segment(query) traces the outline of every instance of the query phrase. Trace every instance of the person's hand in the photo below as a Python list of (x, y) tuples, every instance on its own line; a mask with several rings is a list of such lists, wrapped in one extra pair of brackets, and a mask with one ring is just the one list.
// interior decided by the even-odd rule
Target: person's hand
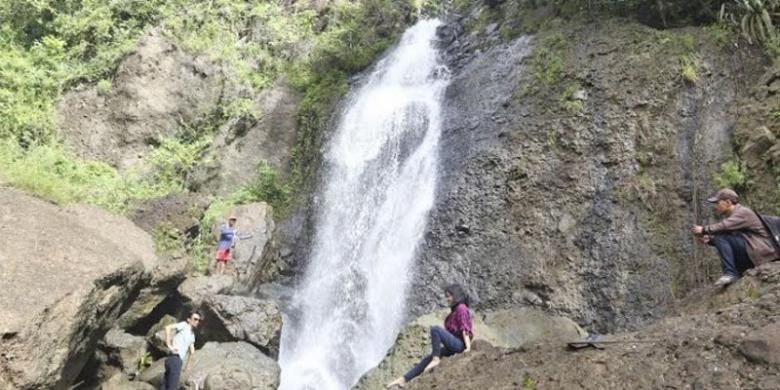
[(470, 348), (465, 348), (467, 349), (464, 349), (463, 353), (466, 353), (470, 351)]
[(706, 235), (700, 235), (702, 236), (697, 236), (697, 240), (702, 244), (708, 244), (711, 238), (710, 236)]
[(692, 230), (693, 234), (698, 235), (704, 234), (703, 233), (704, 229), (703, 226), (698, 225), (694, 225), (691, 230)]
[(173, 346), (174, 345), (169, 344), (165, 345), (167, 346), (171, 353), (176, 354), (178, 354), (178, 349)]

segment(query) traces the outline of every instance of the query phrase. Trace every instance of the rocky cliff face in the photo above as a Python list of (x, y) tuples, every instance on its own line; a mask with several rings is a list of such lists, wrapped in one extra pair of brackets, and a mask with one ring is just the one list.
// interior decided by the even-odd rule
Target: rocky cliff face
[[(761, 68), (760, 57), (739, 48), (719, 46), (703, 29), (660, 31), (619, 19), (593, 24), (574, 24), (506, 41), (495, 24), (467, 33), (460, 19), (441, 29), (442, 48), (453, 72), (453, 81), (447, 92), (439, 190), (422, 248), (410, 305), (414, 313), (429, 311), (441, 297), (441, 286), (452, 280), (468, 285), (482, 308), (502, 308), (531, 305), (568, 315), (590, 330), (606, 331), (637, 327), (666, 313), (674, 297), (714, 275), (715, 260), (710, 252), (695, 248), (687, 230), (708, 215), (701, 201), (715, 187), (711, 180), (720, 163), (731, 155), (730, 135), (739, 114), (734, 104), (746, 94)], [(691, 61), (695, 78), (684, 73), (686, 61)]]

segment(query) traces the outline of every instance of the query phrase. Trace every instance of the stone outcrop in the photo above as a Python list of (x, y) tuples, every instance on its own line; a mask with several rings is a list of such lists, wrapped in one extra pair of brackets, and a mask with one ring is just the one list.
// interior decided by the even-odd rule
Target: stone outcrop
[(745, 335), (740, 344), (739, 350), (749, 360), (755, 362), (773, 365), (780, 365), (780, 323), (774, 322), (749, 334)]
[(222, 97), (224, 80), (221, 69), (205, 57), (195, 57), (185, 53), (156, 31), (141, 39), (136, 49), (120, 64), (109, 91), (99, 93), (97, 87), (69, 92), (62, 99), (57, 109), (57, 122), (66, 144), (82, 158), (100, 160), (121, 168), (127, 168), (141, 161), (152, 145), (157, 144), (163, 137), (173, 137), (182, 125), (192, 126), (215, 110)]
[[(715, 252), (696, 247), (690, 237), (690, 224), (709, 220), (700, 203), (716, 186), (711, 179), (733, 152), (729, 136), (739, 114), (730, 108), (747, 95), (761, 63), (746, 50), (723, 52), (706, 31), (695, 29), (662, 32), (667, 38), (659, 41), (660, 32), (628, 21), (616, 20), (587, 25), (571, 22), (536, 35), (505, 39), (497, 29), (467, 31), (461, 24), (479, 16), (478, 12), (441, 29), (442, 47), (453, 77), (445, 96), (437, 201), (430, 215), (412, 288), (411, 306), (417, 315), (435, 307), (443, 285), (460, 281), (486, 310), (533, 305), (571, 317), (591, 331), (603, 332), (639, 327), (665, 315), (670, 310), (673, 290), (677, 296), (709, 280), (702, 276), (718, 272)], [(679, 56), (686, 50), (697, 58), (698, 81), (692, 86), (679, 76)], [(549, 60), (562, 63), (553, 81), (543, 81)], [(533, 57), (536, 50), (549, 53), (552, 59)], [(685, 49), (685, 40), (695, 41), (695, 48)]]
[[(227, 339), (247, 342), (259, 348), (267, 354), (274, 357), (278, 354), (282, 323), (282, 315), (277, 305), (274, 301), (241, 296), (221, 295), (216, 295), (206, 299), (205, 304), (206, 309), (204, 314), (208, 320), (204, 324), (203, 333), (223, 333), (207, 338), (211, 340)], [(218, 326), (210, 329), (208, 325), (212, 320), (219, 321)]]
[(210, 276), (196, 276), (188, 278), (178, 286), (178, 292), (185, 301), (189, 303), (192, 308), (200, 308), (206, 300), (211, 296), (219, 294), (226, 294), (231, 293), (234, 289), (234, 280), (232, 276), (228, 275), (214, 275)]
[(205, 159), (209, 162), (195, 173), (194, 179), (200, 184), (202, 191), (217, 193), (230, 193), (251, 182), (257, 175), (258, 164), (265, 161), (283, 177), (288, 174), (290, 158), (296, 140), (297, 114), (301, 99), (301, 95), (281, 79), (276, 84), (264, 91), (255, 100), (255, 109), (261, 114), (257, 120), (246, 118), (231, 119), (220, 128), (213, 143), (207, 150)]
[[(197, 351), (191, 364), (191, 369), (181, 378), (181, 383), (186, 385), (189, 390), (195, 389), (188, 386), (196, 385), (198, 389), (205, 389), (207, 382), (210, 389), (232, 389), (236, 390), (277, 389), (279, 382), (280, 369), (274, 360), (266, 356), (253, 346), (247, 343), (239, 342), (222, 343), (208, 342), (203, 348)], [(159, 387), (164, 370), (164, 359), (160, 359), (142, 373), (139, 379)]]
[[(536, 343), (546, 343), (567, 340), (579, 340), (585, 333), (580, 327), (569, 319), (548, 314), (538, 310), (523, 308), (522, 309), (504, 310), (493, 312), (477, 313), (472, 316), (475, 338), (474, 343), (481, 342), (489, 348), (493, 346), (508, 348), (516, 348)], [(417, 318), (401, 331), (394, 345), (380, 364), (365, 374), (354, 388), (356, 390), (382, 390), (386, 384), (405, 373), (431, 351), (430, 338), (430, 327), (436, 325), (441, 326), (448, 312), (444, 310)]]
[(75, 207), (64, 209), (13, 190), (0, 187), (0, 226), (1, 234), (0, 256), (3, 266), (0, 272), (0, 283), (5, 291), (0, 296), (0, 371), (0, 388), (51, 389), (65, 389), (73, 381), (92, 354), (100, 340), (131, 302), (137, 292), (148, 283), (151, 269), (158, 266), (151, 238), (127, 220), (90, 207)]

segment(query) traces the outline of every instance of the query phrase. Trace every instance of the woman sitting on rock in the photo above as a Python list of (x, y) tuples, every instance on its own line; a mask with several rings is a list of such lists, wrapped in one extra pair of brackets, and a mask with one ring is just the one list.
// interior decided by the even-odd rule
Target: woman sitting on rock
[(408, 382), (423, 372), (427, 372), (439, 364), (441, 356), (450, 356), (458, 353), (470, 351), (471, 341), (473, 337), (471, 316), (469, 310), (469, 297), (457, 283), (445, 288), (445, 296), (447, 303), (451, 310), (444, 322), (444, 329), (440, 326), (431, 326), (430, 333), (433, 352), (421, 360), (417, 365), (404, 375), (387, 385), (387, 389), (396, 386), (403, 387)]

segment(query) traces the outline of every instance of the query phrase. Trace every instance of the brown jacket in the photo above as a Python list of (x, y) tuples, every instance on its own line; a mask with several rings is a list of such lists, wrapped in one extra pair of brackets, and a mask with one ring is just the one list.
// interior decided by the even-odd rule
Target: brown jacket
[(712, 234), (731, 232), (736, 232), (744, 237), (746, 244), (747, 252), (752, 262), (757, 266), (777, 259), (777, 255), (766, 230), (758, 216), (750, 209), (741, 205), (737, 204), (733, 211), (726, 218), (719, 222), (705, 227), (705, 233)]

